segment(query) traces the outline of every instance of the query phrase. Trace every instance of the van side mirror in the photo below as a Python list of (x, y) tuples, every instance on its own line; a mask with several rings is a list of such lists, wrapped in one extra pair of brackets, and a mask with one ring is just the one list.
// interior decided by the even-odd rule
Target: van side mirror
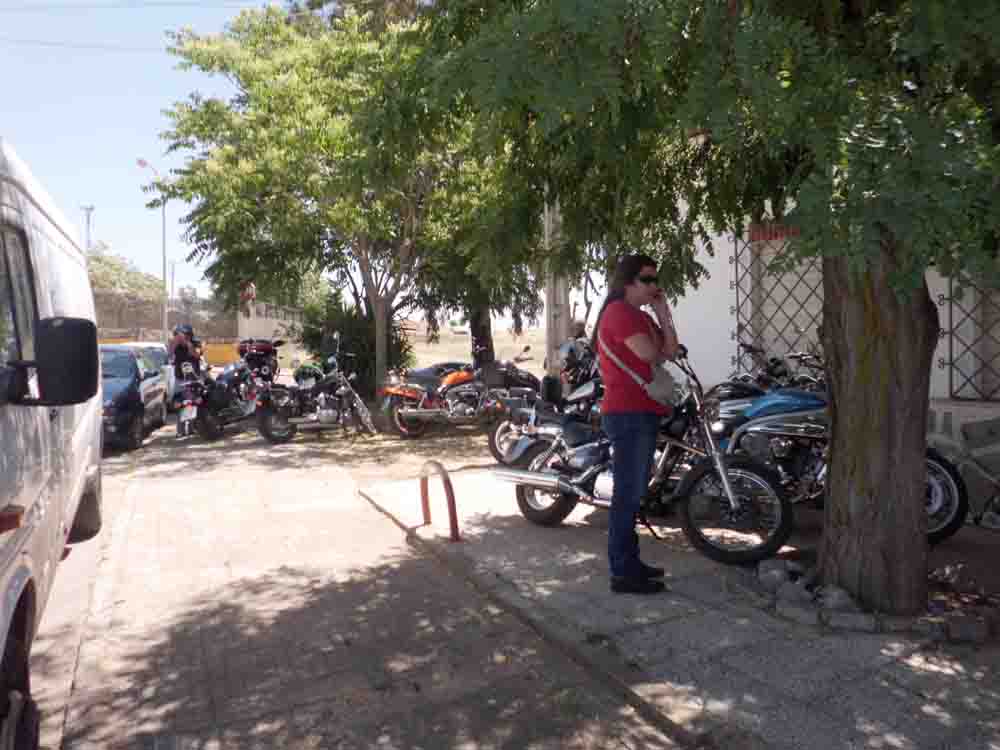
[(35, 337), (36, 361), (11, 361), (10, 365), (22, 371), (32, 368), (36, 368), (40, 399), (19, 399), (18, 404), (41, 406), (64, 406), (84, 403), (96, 395), (99, 385), (99, 358), (96, 326), (93, 321), (80, 318), (54, 317), (40, 320), (36, 326)]

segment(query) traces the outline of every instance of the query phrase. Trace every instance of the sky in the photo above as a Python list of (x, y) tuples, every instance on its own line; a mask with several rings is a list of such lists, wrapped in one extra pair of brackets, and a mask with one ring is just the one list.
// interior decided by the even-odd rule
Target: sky
[[(84, 241), (84, 205), (93, 205), (91, 240), (108, 242), (112, 252), (131, 260), (142, 270), (162, 277), (161, 211), (145, 207), (150, 197), (140, 189), (154, 178), (152, 172), (136, 165), (142, 157), (164, 174), (183, 163), (180, 155), (165, 156), (165, 144), (159, 134), (170, 124), (162, 112), (194, 91), (226, 97), (231, 90), (225, 80), (175, 68), (177, 60), (166, 52), (166, 31), (187, 27), (199, 33), (217, 33), (244, 8), (263, 8), (267, 3), (239, 0), (0, 0), (0, 137), (10, 144), (54, 199), (66, 217), (77, 226)], [(209, 290), (201, 268), (185, 260), (191, 248), (183, 241), (185, 204), (170, 203), (166, 212), (168, 284), (171, 261), (176, 261), (175, 286), (196, 285), (204, 295)]]
[[(177, 59), (166, 52), (166, 32), (188, 27), (201, 34), (219, 33), (242, 10), (284, 3), (246, 0), (0, 0), (0, 136), (12, 146), (70, 221), (78, 227), (81, 244), (86, 240), (84, 206), (92, 206), (90, 241), (108, 243), (113, 253), (131, 260), (140, 270), (162, 277), (161, 210), (145, 207), (152, 197), (141, 190), (153, 180), (153, 173), (136, 165), (142, 157), (164, 175), (183, 164), (183, 154), (166, 155), (160, 133), (170, 125), (163, 111), (196, 91), (208, 95), (228, 97), (232, 90), (225, 79), (177, 69)], [(191, 207), (173, 201), (166, 208), (167, 280), (175, 290), (193, 284), (206, 297), (210, 286), (202, 279), (203, 268), (186, 260), (191, 248), (185, 243), (183, 217)], [(509, 323), (509, 318), (498, 316), (498, 322)]]

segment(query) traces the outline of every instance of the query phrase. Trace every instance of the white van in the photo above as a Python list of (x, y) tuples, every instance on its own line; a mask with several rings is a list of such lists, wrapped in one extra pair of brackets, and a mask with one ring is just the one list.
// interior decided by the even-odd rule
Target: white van
[(94, 537), (101, 528), (101, 405), (98, 393), (99, 365), (94, 305), (83, 253), (76, 242), (73, 229), (9, 147), (0, 138), (0, 599), (0, 633), (4, 644), (0, 670), (0, 747), (35, 748), (38, 743), (38, 711), (30, 696), (29, 651), (66, 545)]

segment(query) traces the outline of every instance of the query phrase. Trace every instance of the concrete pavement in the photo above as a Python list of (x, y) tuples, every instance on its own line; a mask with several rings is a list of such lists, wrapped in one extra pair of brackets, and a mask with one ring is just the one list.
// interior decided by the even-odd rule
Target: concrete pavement
[(616, 687), (629, 702), (673, 736), (712, 747), (841, 750), (864, 748), (938, 748), (950, 750), (1000, 750), (1000, 647), (954, 646), (909, 634), (844, 632), (795, 624), (761, 607), (748, 584), (749, 571), (715, 564), (689, 548), (679, 528), (660, 527), (664, 542), (643, 534), (644, 559), (667, 569), (668, 593), (651, 597), (616, 596), (606, 589), (606, 513), (579, 505), (563, 526), (554, 529), (532, 526), (519, 515), (511, 485), (496, 482), (483, 471), (452, 474), (464, 541), (456, 545), (447, 541), (447, 515), (439, 482), (432, 480), (432, 528), (422, 527), (416, 481), (375, 482), (361, 490), (457, 572), (571, 654), (594, 677)]
[[(677, 745), (625, 701), (429, 555), (408, 546), (398, 527), (357, 494), (352, 476), (331, 461), (324, 440), (305, 440), (273, 448), (252, 434), (229, 438), (221, 444), (177, 443), (165, 429), (137, 453), (113, 457), (105, 463), (105, 487), (111, 502), (76, 658), (47, 671), (36, 683), (46, 714), (66, 717), (61, 732), (50, 730), (46, 740), (65, 750), (191, 748), (671, 748)], [(64, 688), (70, 661), (76, 664), (69, 696)], [(45, 622), (40, 638), (56, 644)]]

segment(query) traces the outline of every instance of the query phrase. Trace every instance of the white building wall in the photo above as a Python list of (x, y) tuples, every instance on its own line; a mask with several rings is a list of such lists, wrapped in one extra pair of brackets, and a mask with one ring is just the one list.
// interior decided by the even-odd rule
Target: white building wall
[(728, 262), (734, 248), (732, 238), (719, 236), (713, 239), (715, 255), (711, 256), (700, 241), (696, 258), (707, 269), (709, 276), (702, 280), (698, 288), (689, 288), (672, 309), (680, 342), (688, 348), (691, 362), (703, 385), (708, 388), (728, 378), (735, 368), (731, 361), (737, 350), (732, 335), (736, 328), (736, 319), (732, 309), (736, 301), (735, 291), (729, 287), (734, 280), (734, 266)]
[[(932, 399), (946, 399), (950, 397), (949, 367), (938, 367), (939, 360), (949, 360), (949, 341), (948, 336), (940, 338), (933, 359), (931, 372), (930, 395)], [(948, 281), (935, 271), (928, 271), (926, 277), (931, 298), (936, 303), (940, 295), (947, 297), (948, 293)], [(947, 304), (938, 307), (941, 330), (950, 329), (949, 310)]]

